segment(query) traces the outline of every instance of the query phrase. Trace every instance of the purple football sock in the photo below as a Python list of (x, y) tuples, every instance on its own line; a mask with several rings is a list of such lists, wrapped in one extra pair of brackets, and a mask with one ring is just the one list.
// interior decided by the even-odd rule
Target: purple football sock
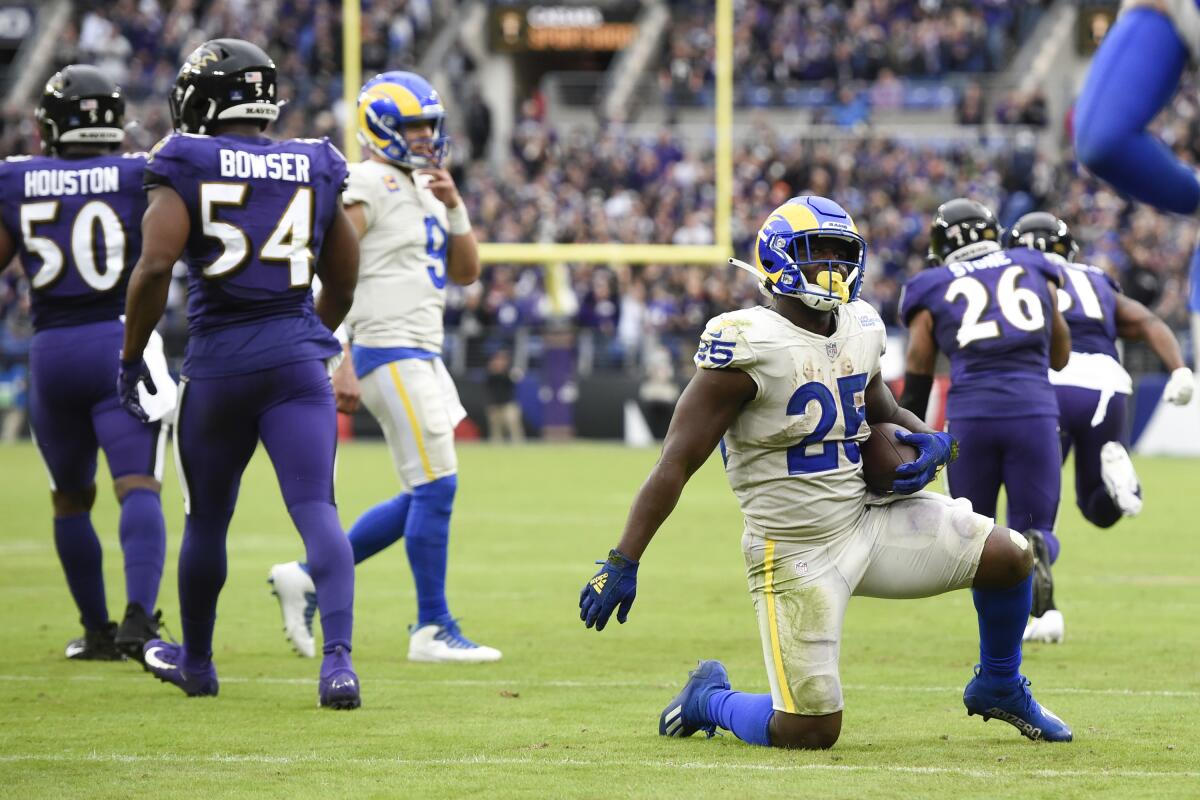
[(350, 651), (353, 624), (354, 576), (354, 554), (348, 538), (344, 535), (334, 504), (314, 501), (295, 505), (289, 508), (289, 512), (305, 543), (308, 570), (314, 582), (324, 639), (323, 652), (330, 655), (339, 646)]
[(90, 519), (90, 513), (85, 513), (54, 518), (54, 537), (56, 549), (71, 593), (80, 612), (82, 624), (88, 629), (99, 630), (109, 623), (102, 568), (102, 552), (101, 545)]
[(772, 698), (770, 694), (753, 694), (730, 690), (718, 690), (709, 697), (706, 709), (707, 721), (732, 732), (738, 738), (750, 744), (762, 746), (770, 746), (769, 723), (774, 714)]
[(178, 568), (178, 582), (181, 624), (183, 634), (185, 671), (193, 671), (211, 661), (213, 633), (215, 623), (217, 601), (227, 575), (227, 564), (225, 539), (232, 512), (231, 508), (227, 512), (214, 514), (194, 513), (187, 515)]
[(121, 502), (119, 534), (123, 552), (127, 602), (140, 604), (145, 611), (152, 614), (156, 603), (165, 558), (166, 534), (160, 497), (157, 492), (144, 488), (137, 488), (128, 492)]

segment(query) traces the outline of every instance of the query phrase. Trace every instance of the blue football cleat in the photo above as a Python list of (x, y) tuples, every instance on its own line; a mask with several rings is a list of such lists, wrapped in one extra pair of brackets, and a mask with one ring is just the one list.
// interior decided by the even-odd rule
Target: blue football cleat
[(710, 738), (715, 734), (716, 724), (707, 721), (706, 714), (707, 703), (713, 692), (730, 688), (727, 672), (723, 664), (716, 660), (699, 661), (697, 668), (689, 672), (689, 678), (682, 691), (673, 698), (660, 715), (659, 732), (660, 736), (679, 737), (688, 737), (699, 731), (704, 731)]
[(165, 642), (159, 639), (151, 639), (145, 643), (143, 650), (144, 664), (145, 668), (161, 681), (175, 685), (190, 697), (209, 696), (216, 696), (220, 688), (215, 668), (210, 661), (207, 669), (196, 673), (187, 673), (182, 670), (183, 650), (181, 645)]
[(359, 680), (352, 667), (348, 652), (343, 647), (337, 647), (334, 652), (325, 657), (322, 667), (319, 684), (319, 706), (340, 710), (347, 710), (359, 708), (361, 704)]
[(979, 714), (986, 721), (992, 718), (1000, 719), (1014, 726), (1028, 739), (1052, 742), (1071, 742), (1074, 736), (1068, 725), (1052, 712), (1041, 706), (1033, 697), (1029, 689), (1030, 681), (1023, 676), (1011, 682), (997, 686), (990, 684), (980, 676), (980, 666), (976, 665), (974, 678), (969, 682), (964, 691), (963, 700), (969, 716)]

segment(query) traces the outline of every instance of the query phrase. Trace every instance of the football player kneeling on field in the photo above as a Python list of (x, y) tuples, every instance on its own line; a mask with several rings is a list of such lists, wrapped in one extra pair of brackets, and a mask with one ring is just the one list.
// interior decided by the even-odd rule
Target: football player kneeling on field
[[(968, 714), (1001, 718), (1032, 739), (1070, 741), (1071, 728), (1035, 701), (1020, 670), (1022, 633), (1030, 608), (1033, 553), (1025, 537), (972, 512), (969, 502), (920, 491), (955, 454), (955, 441), (899, 406), (879, 374), (886, 338), (884, 326), (874, 308), (857, 298), (863, 282), (866, 245), (850, 217), (835, 201), (806, 195), (790, 200), (772, 213), (759, 232), (755, 266), (738, 264), (756, 274), (771, 299), (768, 305), (721, 315), (708, 322), (695, 359), (699, 368), (679, 401), (659, 462), (635, 498), (621, 539), (580, 595), (581, 620), (601, 631), (615, 611), (624, 623), (636, 596), (638, 563), (653, 536), (672, 511), (686, 482), (718, 445), (745, 520), (742, 542), (771, 691), (768, 695), (733, 691), (720, 661), (703, 660), (659, 716), (659, 735), (682, 737), (721, 727), (752, 744), (791, 748), (829, 748), (841, 732), (843, 699), (838, 666), (841, 626), (850, 595), (914, 599), (972, 586), (979, 620), (981, 661), (963, 696)], [(914, 433), (898, 435), (920, 453), (916, 460), (899, 466), (893, 494), (871, 495), (863, 479), (860, 448), (872, 422), (898, 424)]]

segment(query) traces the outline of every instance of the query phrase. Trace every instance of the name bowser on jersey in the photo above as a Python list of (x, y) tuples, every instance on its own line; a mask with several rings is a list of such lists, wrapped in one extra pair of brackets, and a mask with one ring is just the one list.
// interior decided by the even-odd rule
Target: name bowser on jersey
[[(359, 139), (367, 151), (367, 159), (352, 166), (343, 201), (361, 242), (362, 268), (352, 307), (345, 324), (347, 357), (332, 376), (340, 410), (351, 414), (363, 403), (382, 428), (401, 482), (401, 493), (364, 512), (349, 532), (356, 565), (403, 538), (417, 594), (417, 622), (410, 627), (408, 659), (427, 662), (483, 662), (500, 660), (501, 651), (467, 640), (450, 612), (445, 591), (450, 523), (458, 482), (453, 430), (466, 415), (452, 380), (441, 359), (445, 292), (448, 281), (467, 286), (481, 274), (478, 253), (467, 210), (447, 167), (449, 139), (444, 133), (445, 113), (438, 93), (424, 78), (411, 72), (395, 71), (380, 74), (364, 85), (358, 100)], [(273, 566), (269, 577), (281, 606), (285, 631), (299, 654), (312, 655), (311, 586), (304, 563), (290, 562)]]
[[(337, 427), (334, 396), (325, 362), (342, 352), (334, 333), (350, 307), (358, 271), (358, 242), (340, 201), (347, 174), (345, 159), (327, 139), (272, 140), (264, 132), (279, 112), (275, 63), (260, 47), (239, 39), (213, 39), (195, 48), (179, 71), (169, 102), (174, 132), (153, 150), (144, 175), (149, 203), (143, 222), (144, 249), (130, 279), (119, 383), (123, 404), (132, 415), (143, 416), (138, 387), (155, 388), (142, 362), (145, 340), (163, 312), (173, 265), (182, 258), (188, 267), (188, 335), (176, 427), (176, 456), (186, 515), (178, 578), (183, 644), (152, 640), (145, 645), (145, 663), (153, 675), (192, 696), (217, 696), (220, 687), (212, 656), (217, 602), (227, 574), (226, 539), (244, 471), (261, 440), (274, 466), (284, 503), (309, 555), (326, 641), (317, 685), (319, 706), (351, 710), (361, 704), (360, 684), (351, 661), (354, 589), (353, 558), (337, 515), (333, 480)], [(315, 269), (325, 289), (315, 301), (309, 286)]]
[[(745, 519), (741, 543), (771, 691), (767, 695), (733, 691), (720, 661), (703, 660), (659, 717), (659, 735), (681, 737), (722, 727), (751, 744), (790, 748), (829, 748), (841, 734), (843, 699), (838, 670), (844, 612), (852, 595), (913, 599), (973, 586), (981, 639), (981, 664), (963, 694), (968, 713), (1004, 719), (1032, 739), (1070, 741), (1071, 729), (1035, 702), (1019, 672), (1022, 633), (1030, 605), (1031, 551), (1023, 537), (972, 511), (968, 503), (920, 491), (953, 456), (956, 446), (950, 434), (934, 431), (898, 404), (879, 374), (887, 334), (877, 312), (859, 297), (866, 266), (866, 244), (844, 208), (824, 197), (798, 196), (773, 211), (758, 233), (755, 266), (734, 262), (756, 275), (770, 299), (769, 305), (723, 314), (708, 322), (696, 356), (697, 370), (676, 408), (659, 461), (634, 500), (620, 541), (580, 594), (580, 615), (586, 626), (602, 630), (613, 613), (625, 623), (636, 594), (638, 563), (653, 536), (674, 508), (688, 479), (720, 445), (728, 479)], [(873, 495), (863, 479), (860, 445), (870, 434), (868, 423), (892, 422), (913, 432), (896, 435), (919, 451), (917, 460), (898, 466), (894, 494)]]

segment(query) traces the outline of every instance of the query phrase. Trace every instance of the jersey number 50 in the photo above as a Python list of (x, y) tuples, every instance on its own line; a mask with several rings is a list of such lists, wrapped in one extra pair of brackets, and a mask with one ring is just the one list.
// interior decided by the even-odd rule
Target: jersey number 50
[[(71, 254), (77, 273), (93, 291), (102, 292), (113, 289), (118, 283), (125, 266), (125, 231), (116, 212), (104, 201), (94, 200), (84, 205), (77, 213), (71, 231)], [(41, 258), (42, 265), (31, 281), (32, 288), (36, 290), (48, 288), (62, 277), (65, 263), (64, 254), (53, 239), (35, 235), (34, 228), (36, 224), (54, 223), (58, 218), (60, 201), (47, 201), (21, 205), (20, 218), (23, 238), (27, 249)], [(100, 271), (96, 263), (96, 230), (97, 225), (103, 233), (104, 248), (101, 252), (104, 262), (104, 272)]]

